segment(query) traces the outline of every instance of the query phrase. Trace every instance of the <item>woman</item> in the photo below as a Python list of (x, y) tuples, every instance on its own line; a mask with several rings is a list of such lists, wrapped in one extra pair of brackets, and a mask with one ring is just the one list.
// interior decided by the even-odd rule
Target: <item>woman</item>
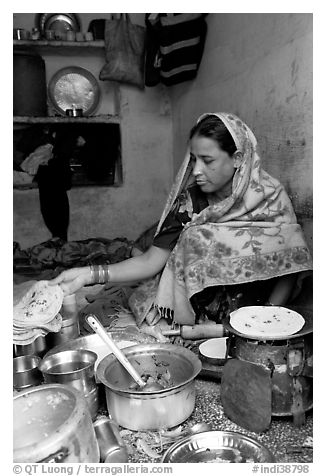
[(151, 247), (144, 253), (119, 263), (101, 267), (86, 267), (67, 270), (51, 282), (60, 284), (66, 294), (72, 293), (82, 286), (100, 282), (118, 283), (145, 280), (131, 296), (129, 303), (139, 325), (144, 320), (153, 325), (162, 317), (180, 324), (194, 324), (203, 314), (210, 317), (222, 316), (230, 305), (268, 304), (277, 305), (286, 304), (303, 272), (311, 269), (311, 257), (287, 194), (279, 182), (261, 169), (259, 157), (256, 150), (256, 140), (251, 130), (237, 116), (227, 113), (201, 115), (190, 134), (189, 149), (177, 176), (161, 218)]

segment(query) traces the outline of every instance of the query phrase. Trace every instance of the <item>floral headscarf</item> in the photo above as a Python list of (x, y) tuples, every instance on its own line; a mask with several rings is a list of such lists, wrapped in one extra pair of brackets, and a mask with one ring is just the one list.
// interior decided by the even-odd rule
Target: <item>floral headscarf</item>
[[(233, 178), (231, 195), (216, 204), (210, 205), (198, 214), (191, 212), (192, 206), (190, 195), (186, 207), (190, 211), (191, 219), (185, 226), (175, 247), (172, 252), (160, 277), (154, 281), (159, 284), (157, 290), (152, 282), (151, 294), (143, 308), (144, 312), (140, 321), (149, 313), (154, 317), (158, 312), (160, 316), (172, 315), (178, 324), (194, 324), (195, 316), (189, 300), (191, 296), (210, 286), (229, 285), (268, 279), (275, 277), (312, 269), (311, 257), (300, 226), (297, 222), (290, 200), (282, 185), (261, 168), (261, 162), (257, 150), (257, 141), (249, 127), (235, 115), (227, 113), (217, 113), (200, 116), (198, 122), (209, 115), (214, 115), (220, 118), (229, 131), (242, 158)], [(193, 180), (191, 176), (190, 155), (188, 151), (175, 180), (157, 229), (157, 233), (177, 198)]]

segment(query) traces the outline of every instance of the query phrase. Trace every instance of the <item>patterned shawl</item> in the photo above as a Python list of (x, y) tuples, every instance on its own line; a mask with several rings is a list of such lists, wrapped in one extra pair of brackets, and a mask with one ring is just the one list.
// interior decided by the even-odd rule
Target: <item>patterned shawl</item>
[[(233, 179), (231, 195), (219, 202), (206, 208), (198, 214), (192, 212), (192, 202), (188, 193), (188, 201), (184, 206), (191, 218), (190, 222), (186, 224), (161, 274), (155, 278), (144, 283), (131, 297), (129, 304), (136, 316), (138, 324), (146, 318), (147, 322), (154, 323), (161, 317), (172, 316), (177, 323), (193, 325), (195, 321), (195, 315), (189, 300), (191, 296), (210, 286), (231, 285), (267, 279), (312, 269), (312, 260), (300, 226), (297, 222), (290, 200), (282, 185), (261, 168), (261, 162), (257, 150), (257, 141), (249, 127), (233, 114), (225, 113), (217, 113), (233, 137), (238, 151), (242, 152), (241, 165), (236, 169)], [(190, 155), (188, 151), (175, 180), (158, 226), (157, 232), (159, 232), (165, 219), (179, 194), (186, 189), (193, 180), (191, 174)], [(199, 117), (198, 122), (204, 118), (206, 115)]]

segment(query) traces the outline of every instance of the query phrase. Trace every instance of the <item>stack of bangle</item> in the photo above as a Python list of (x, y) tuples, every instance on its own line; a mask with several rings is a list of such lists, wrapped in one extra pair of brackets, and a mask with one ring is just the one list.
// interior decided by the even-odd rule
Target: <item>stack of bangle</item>
[(107, 283), (110, 281), (110, 277), (109, 266), (107, 265), (104, 266), (100, 265), (95, 266), (91, 265), (90, 267), (91, 279), (91, 284), (102, 284)]

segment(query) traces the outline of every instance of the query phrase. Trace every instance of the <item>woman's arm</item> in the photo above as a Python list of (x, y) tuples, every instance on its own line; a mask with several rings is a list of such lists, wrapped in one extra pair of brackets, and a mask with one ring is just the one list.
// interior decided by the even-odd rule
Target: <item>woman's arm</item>
[(170, 250), (156, 247), (157, 246), (151, 246), (146, 252), (142, 254), (116, 264), (109, 265), (110, 283), (118, 283), (127, 281), (129, 282), (143, 280), (154, 276), (163, 269), (164, 265), (165, 265), (170, 254)]
[[(114, 284), (120, 283), (133, 282), (152, 277), (162, 270), (170, 254), (170, 250), (151, 246), (146, 252), (140, 255), (126, 260), (119, 263), (113, 264), (108, 266), (109, 270), (110, 282)], [(89, 284), (95, 284), (92, 280), (91, 267), (82, 267), (80, 268), (74, 268), (63, 272), (56, 278), (49, 283), (54, 284), (60, 284), (65, 294), (72, 294), (82, 287)]]
[(275, 285), (273, 290), (269, 297), (268, 302), (265, 304), (272, 305), (281, 306), (286, 304), (288, 300), (291, 295), (297, 278), (297, 274), (293, 273), (295, 274), (291, 274), (284, 276), (280, 277)]

